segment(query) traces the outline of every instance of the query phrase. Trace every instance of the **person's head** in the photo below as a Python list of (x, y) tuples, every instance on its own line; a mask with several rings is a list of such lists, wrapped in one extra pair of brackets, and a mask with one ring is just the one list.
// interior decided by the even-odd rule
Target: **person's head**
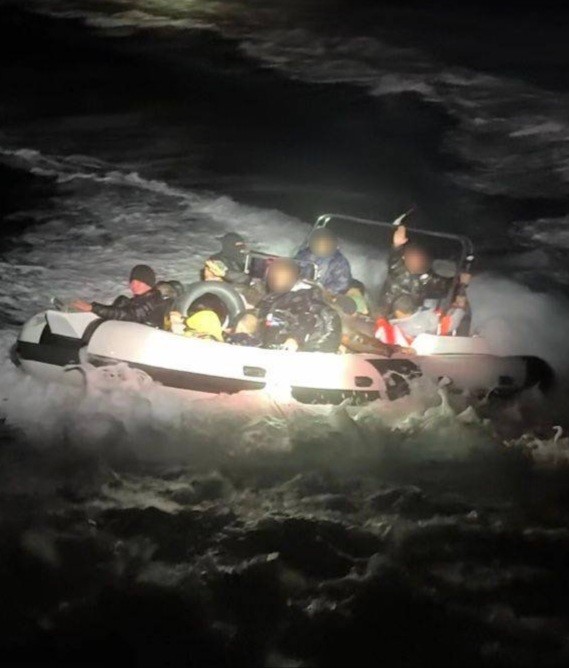
[(176, 297), (180, 297), (184, 292), (184, 286), (180, 281), (174, 280), (167, 281), (174, 291)]
[(222, 246), (222, 251), (224, 255), (233, 258), (242, 258), (247, 252), (247, 246), (245, 240), (240, 234), (233, 232), (229, 232), (219, 238)]
[(129, 279), (129, 287), (134, 296), (144, 295), (156, 286), (156, 276), (154, 270), (147, 265), (141, 264), (135, 266), (131, 271)]
[(211, 310), (204, 310), (191, 314), (186, 320), (186, 326), (189, 331), (202, 336), (210, 337), (218, 341), (223, 341), (223, 335), (221, 322), (217, 314)]
[(423, 248), (415, 244), (407, 244), (404, 250), (403, 257), (406, 269), (412, 274), (422, 274), (430, 270), (431, 263), (431, 259), (427, 251)]
[(276, 259), (269, 267), (267, 274), (267, 285), (270, 292), (275, 293), (284, 293), (288, 292), (294, 287), (300, 276), (300, 269), (296, 262), (289, 259)]
[(163, 299), (167, 299), (172, 300), (178, 296), (177, 292), (174, 287), (170, 282), (166, 281), (159, 281), (155, 287), (161, 295)]
[(197, 313), (204, 311), (213, 311), (222, 323), (228, 318), (228, 309), (222, 300), (215, 295), (206, 293), (191, 304), (187, 311), (187, 317), (190, 317)]
[(244, 334), (255, 335), (259, 329), (259, 319), (254, 311), (245, 311), (237, 320), (235, 324), (234, 330), (236, 334)]
[(319, 258), (326, 258), (332, 256), (338, 248), (338, 242), (334, 233), (326, 228), (319, 228), (312, 233), (309, 240), (309, 248), (313, 255)]
[(418, 307), (414, 299), (408, 295), (402, 295), (395, 300), (392, 307), (392, 311), (395, 319), (403, 319), (412, 316), (416, 312)]
[(358, 313), (365, 315), (369, 314), (369, 306), (366, 297), (366, 289), (363, 283), (353, 278), (345, 294), (346, 296), (351, 298), (354, 302)]
[(358, 310), (357, 304), (354, 299), (346, 294), (341, 294), (335, 296), (332, 300), (333, 304), (344, 314), (348, 316), (352, 316), (356, 314)]
[(366, 294), (366, 289), (364, 284), (360, 281), (356, 279), (352, 279), (346, 292), (348, 295), (351, 291), (353, 295), (354, 294), (358, 293), (365, 297)]

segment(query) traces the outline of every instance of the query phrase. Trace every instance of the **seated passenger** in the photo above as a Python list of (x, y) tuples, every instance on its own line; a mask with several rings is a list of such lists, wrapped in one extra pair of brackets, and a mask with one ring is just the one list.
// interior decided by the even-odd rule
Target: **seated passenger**
[(341, 321), (336, 311), (325, 303), (319, 289), (307, 286), (300, 279), (300, 271), (298, 265), (292, 260), (278, 259), (270, 267), (267, 274), (267, 285), (269, 294), (263, 298), (259, 304), (258, 310), (261, 323), (261, 334), (264, 347), (292, 350), (309, 351), (337, 352), (340, 345), (342, 333)]
[(432, 271), (432, 261), (427, 251), (418, 245), (409, 242), (405, 225), (399, 225), (394, 232), (393, 243), (388, 262), (388, 273), (380, 302), (380, 311), (386, 318), (393, 315), (393, 305), (396, 299), (403, 295), (409, 295), (418, 305), (428, 298), (441, 299), (448, 293), (452, 285), (452, 279), (439, 276)]
[(366, 289), (363, 283), (355, 279), (352, 279), (345, 294), (353, 300), (356, 306), (357, 313), (364, 315), (369, 315), (370, 311), (369, 305), (366, 296)]
[(250, 283), (250, 279), (247, 273), (245, 273), (245, 267), (247, 252), (247, 247), (244, 238), (240, 235), (236, 233), (230, 232), (219, 238), (222, 244), (221, 251), (211, 256), (205, 263), (202, 275), (203, 280), (216, 280), (234, 284), (238, 286), (246, 286)]
[(263, 344), (260, 335), (260, 323), (259, 319), (254, 311), (247, 311), (240, 316), (232, 329), (226, 333), (225, 339), (227, 343), (234, 345), (255, 347), (259, 347)]
[(333, 232), (326, 228), (319, 228), (312, 233), (309, 240), (309, 246), (299, 251), (295, 257), (298, 262), (304, 264), (301, 270), (304, 277), (308, 276), (308, 268), (310, 263), (316, 265), (317, 269), (316, 281), (329, 292), (336, 294), (346, 292), (350, 286), (352, 279), (350, 263), (338, 248), (338, 241)]
[(185, 325), (184, 336), (195, 338), (205, 339), (223, 342), (223, 332), (221, 322), (218, 315), (212, 310), (199, 310), (194, 312), (190, 311), (185, 321)]
[[(177, 297), (181, 296), (183, 292), (183, 286), (176, 281), (161, 281), (156, 284), (156, 290), (162, 295), (162, 328), (168, 331), (171, 331), (171, 322), (169, 318), (172, 308)], [(159, 318), (159, 313), (157, 309), (156, 317)]]
[(206, 293), (192, 303), (185, 315), (177, 311), (170, 311), (167, 317), (166, 322), (170, 324), (165, 328), (177, 334), (185, 334), (186, 319), (193, 314), (203, 311), (213, 311), (216, 315), (221, 324), (227, 321), (229, 313), (227, 307), (221, 299), (215, 295)]
[(374, 330), (373, 321), (358, 312), (356, 303), (353, 298), (346, 295), (339, 295), (334, 297), (330, 303), (336, 310), (341, 320), (342, 328), (342, 352), (349, 352), (368, 353), (390, 357), (395, 354), (406, 354), (414, 352), (405, 345), (388, 344), (381, 341), (373, 336)]
[(393, 305), (394, 317), (389, 320), (380, 317), (376, 323), (376, 337), (385, 343), (397, 343), (401, 346), (404, 339), (409, 346), (418, 335), (425, 333), (443, 336), (455, 334), (458, 330), (465, 313), (465, 298), (457, 298), (451, 307), (444, 313), (439, 309), (437, 300), (426, 300), (421, 307), (417, 308), (413, 300), (407, 295), (403, 295), (396, 300)]
[[(404, 347), (408, 347), (412, 342), (415, 337), (407, 333), (404, 324), (414, 316), (418, 311), (416, 303), (410, 295), (402, 295), (395, 300), (392, 306), (393, 317), (388, 319), (380, 315), (376, 322), (376, 326), (375, 337), (383, 343), (389, 345), (395, 345)], [(435, 330), (438, 322), (437, 316), (435, 314)]]
[(125, 297), (119, 298), (111, 305), (105, 305), (95, 302), (90, 303), (82, 300), (75, 301), (70, 305), (79, 311), (91, 312), (105, 320), (117, 320), (135, 322), (156, 327), (162, 327), (164, 318), (164, 305), (162, 296), (159, 291), (155, 288), (156, 282), (155, 272), (147, 265), (137, 265), (132, 269), (129, 279), (129, 286), (133, 296), (129, 298)]

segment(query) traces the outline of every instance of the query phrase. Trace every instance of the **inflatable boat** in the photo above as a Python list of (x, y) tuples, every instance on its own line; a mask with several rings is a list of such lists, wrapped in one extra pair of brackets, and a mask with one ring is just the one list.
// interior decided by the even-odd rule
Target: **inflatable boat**
[(530, 357), (501, 357), (490, 354), (484, 339), (473, 337), (440, 337), (423, 334), (414, 342), (418, 355), (401, 355), (388, 358), (369, 354), (341, 354), (298, 352), (242, 347), (206, 340), (189, 338), (136, 323), (101, 320), (92, 314), (63, 312), (49, 310), (35, 316), (25, 324), (13, 352), (13, 360), (24, 372), (49, 382), (79, 384), (84, 383), (80, 365), (87, 363), (96, 366), (124, 363), (143, 371), (166, 388), (195, 395), (233, 393), (245, 390), (288, 391), (293, 398), (302, 403), (337, 404), (345, 400), (360, 404), (380, 399), (394, 400), (408, 394), (410, 381), (422, 375), (437, 380), (448, 378), (456, 389), (480, 393), (492, 391), (503, 394), (516, 392), (537, 384), (544, 384), (549, 378), (547, 365), (539, 359)]
[[(399, 354), (388, 357), (365, 353), (338, 354), (315, 352), (293, 352), (240, 346), (183, 336), (133, 322), (105, 321), (90, 313), (71, 313), (53, 309), (35, 315), (24, 325), (12, 353), (13, 361), (26, 373), (49, 382), (80, 384), (84, 382), (83, 365), (104, 366), (123, 363), (140, 370), (170, 390), (195, 395), (231, 394), (243, 391), (278, 392), (303, 403), (337, 404), (347, 400), (357, 404), (378, 400), (395, 400), (409, 393), (411, 381), (421, 376), (437, 381), (448, 379), (456, 390), (483, 393), (511, 394), (536, 385), (546, 389), (553, 380), (551, 370), (545, 362), (535, 357), (493, 355), (484, 338), (475, 336), (441, 336), (421, 333), (412, 344), (416, 354)], [(230, 314), (234, 315), (243, 305), (238, 294), (218, 283), (202, 283), (194, 285), (177, 306), (184, 312), (189, 304), (205, 292), (218, 292), (225, 300)], [(316, 226), (330, 225), (334, 220), (348, 221), (352, 227), (356, 224), (385, 226), (385, 223), (329, 215), (318, 218)], [(442, 234), (442, 238), (457, 239), (460, 252), (456, 268), (463, 266), (469, 250), (468, 243), (461, 238)], [(264, 260), (271, 256), (259, 256), (251, 265), (262, 275)]]

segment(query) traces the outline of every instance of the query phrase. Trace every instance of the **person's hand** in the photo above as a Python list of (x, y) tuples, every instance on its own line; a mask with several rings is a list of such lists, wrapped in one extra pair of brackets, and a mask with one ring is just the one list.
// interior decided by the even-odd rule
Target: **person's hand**
[(206, 260), (205, 266), (215, 277), (222, 278), (226, 275), (227, 271), (227, 267), (221, 262), (212, 260)]
[(75, 300), (70, 304), (71, 308), (81, 312), (91, 312), (92, 310), (92, 304), (83, 300)]
[(417, 354), (414, 348), (410, 347), (395, 345), (393, 347), (394, 349), (393, 354), (413, 355)]
[(284, 343), (282, 347), (284, 351), (285, 350), (292, 352), (297, 352), (299, 348), (299, 344), (296, 340), (292, 338), (288, 338)]
[(403, 224), (396, 227), (393, 237), (393, 246), (397, 248), (401, 247), (406, 244), (408, 240), (406, 228)]
[(470, 273), (464, 272), (460, 274), (459, 281), (460, 279), (460, 284), (464, 286), (468, 286), (470, 283), (472, 276)]

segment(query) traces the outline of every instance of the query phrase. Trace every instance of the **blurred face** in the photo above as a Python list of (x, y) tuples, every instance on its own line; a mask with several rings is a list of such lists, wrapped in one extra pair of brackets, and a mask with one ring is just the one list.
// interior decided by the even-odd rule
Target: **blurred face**
[(283, 293), (290, 291), (294, 286), (298, 279), (298, 274), (292, 266), (274, 264), (269, 270), (267, 277), (267, 282), (270, 292)]
[(247, 250), (247, 246), (245, 242), (236, 242), (235, 247), (241, 255), (242, 254), (246, 254), (248, 249)]
[(394, 318), (398, 320), (403, 319), (410, 317), (413, 314), (402, 310), (396, 309), (394, 312)]
[(428, 271), (429, 267), (429, 259), (427, 254), (423, 251), (419, 249), (410, 249), (405, 252), (404, 258), (405, 266), (411, 274), (422, 274)]
[(337, 244), (334, 238), (325, 236), (323, 237), (317, 237), (310, 241), (310, 250), (316, 257), (320, 257), (324, 258), (333, 255), (337, 248)]
[(138, 296), (143, 295), (150, 291), (152, 287), (143, 282), (135, 279), (135, 280), (130, 281), (129, 286), (131, 291), (134, 296)]

